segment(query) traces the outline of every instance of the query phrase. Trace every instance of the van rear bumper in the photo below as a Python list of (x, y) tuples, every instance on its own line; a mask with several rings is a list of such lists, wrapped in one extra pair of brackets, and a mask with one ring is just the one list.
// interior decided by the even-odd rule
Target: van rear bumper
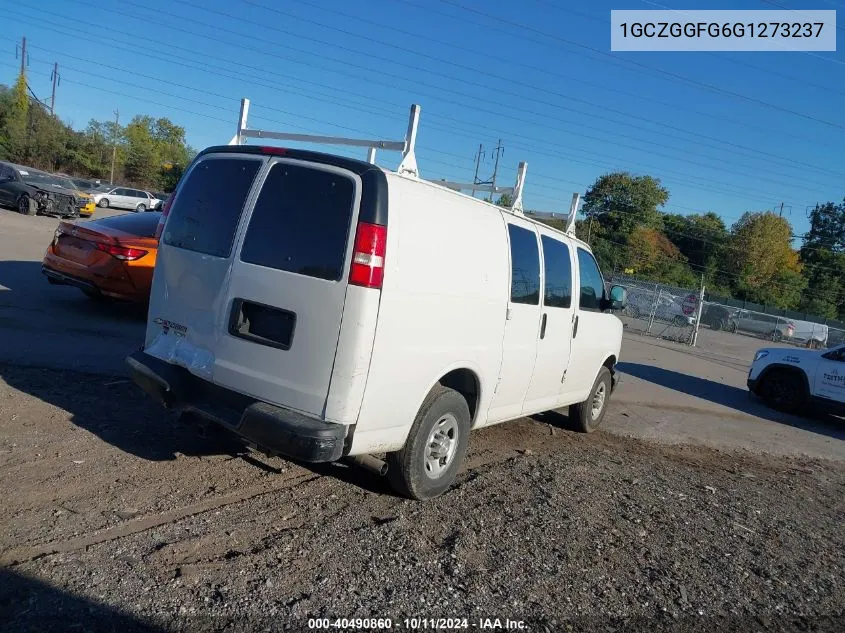
[(343, 457), (348, 427), (340, 424), (329, 423), (274, 405), (251, 398), (200, 379), (181, 367), (172, 365), (139, 350), (126, 358), (134, 382), (166, 408), (195, 413), (234, 432), (262, 450), (303, 462), (318, 463), (335, 461)]

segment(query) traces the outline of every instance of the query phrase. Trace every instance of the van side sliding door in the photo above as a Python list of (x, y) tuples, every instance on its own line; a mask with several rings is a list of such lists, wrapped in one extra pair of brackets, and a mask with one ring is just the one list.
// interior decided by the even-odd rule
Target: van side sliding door
[(530, 384), (536, 357), (541, 322), (541, 270), (539, 237), (534, 224), (517, 217), (503, 218), (507, 226), (508, 246), (511, 273), (509, 294), (506, 304), (502, 359), (498, 380), (489, 411), (488, 422), (492, 423), (519, 417), (522, 413), (524, 400)]

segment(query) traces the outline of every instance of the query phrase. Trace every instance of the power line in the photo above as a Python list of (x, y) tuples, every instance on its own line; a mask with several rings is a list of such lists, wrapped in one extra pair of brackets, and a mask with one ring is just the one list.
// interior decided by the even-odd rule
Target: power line
[[(590, 166), (598, 166), (602, 168), (607, 168), (607, 162), (602, 163), (590, 162), (574, 159), (569, 159), (573, 162), (582, 164)], [(701, 187), (694, 184), (687, 184), (691, 188), (698, 188), (709, 192), (718, 191), (720, 190), (711, 186), (705, 187)], [(529, 151), (534, 151), (535, 153), (539, 153), (550, 156), (556, 158), (560, 157), (556, 154), (550, 154), (541, 152), (532, 147), (530, 148), (525, 148)], [(735, 197), (738, 195), (742, 195), (746, 190), (741, 191), (743, 192), (728, 191), (724, 192), (728, 195), (731, 195)], [(580, 152), (582, 154), (593, 154), (601, 157), (602, 155), (586, 150), (581, 149)], [(435, 124), (429, 123), (426, 128), (441, 129), (440, 126), (436, 126)], [(454, 134), (457, 128), (451, 127), (453, 128), (446, 128), (446, 131), (451, 134)], [(675, 181), (682, 183), (682, 184), (691, 182), (690, 181), (681, 179), (676, 177)], [(118, 80), (121, 84), (125, 83), (125, 79), (116, 80), (111, 78), (106, 78), (112, 81), (118, 82)], [(209, 91), (198, 89), (193, 88), (186, 86), (185, 87), (193, 90), (197, 90), (200, 92), (209, 93)], [(559, 146), (564, 150), (570, 150), (574, 148), (569, 147)], [(202, 114), (201, 116), (218, 120), (221, 120), (214, 117), (208, 117), (208, 115)], [(177, 97), (190, 101), (196, 101), (185, 97)], [(286, 92), (274, 87), (270, 87), (273, 89), (281, 91), (279, 92)], [(476, 131), (470, 130), (471, 135), (474, 136)], [(538, 138), (537, 141), (538, 143), (542, 143), (544, 141)], [(168, 62), (173, 63), (172, 59), (163, 60)], [(364, 111), (372, 113), (372, 108)], [(212, 72), (215, 74), (220, 74), (216, 70)], [(394, 113), (392, 112), (387, 114), (391, 117)], [(118, 69), (115, 67), (111, 67), (114, 68), (123, 72), (123, 69)], [(528, 137), (521, 137), (523, 138), (527, 138), (530, 140), (535, 140)], [(152, 79), (158, 82), (158, 79), (150, 77)], [(166, 80), (162, 80), (172, 84), (176, 82), (169, 82)], [(539, 176), (535, 173), (534, 178), (536, 178)], [(304, 94), (302, 96), (308, 96), (310, 95)], [(661, 171), (666, 171), (666, 170), (661, 168)], [(156, 89), (152, 89), (150, 90), (157, 91)], [(180, 86), (183, 84), (175, 84)], [(224, 95), (216, 95), (222, 97)], [(281, 112), (287, 113), (285, 110)], [(153, 56), (154, 59), (158, 57)], [(90, 71), (83, 71), (87, 73)], [(767, 193), (763, 195), (768, 195), (768, 191)], [(172, 52), (170, 56), (172, 58)], [(212, 107), (218, 107), (217, 105)], [(187, 110), (191, 113), (192, 111)], [(76, 59), (81, 59), (80, 57)], [(86, 61), (91, 61), (90, 59)], [(190, 67), (195, 67), (194, 65)], [(81, 81), (77, 83), (82, 83)], [(201, 101), (197, 103), (202, 103)], [(356, 109), (355, 107), (351, 109)], [(291, 112), (287, 114), (292, 114)], [(648, 166), (647, 164), (643, 166)]]
[[(748, 152), (755, 158), (765, 156), (796, 165), (814, 172), (828, 172), (840, 178), (844, 174), (819, 165), (807, 165), (788, 157), (783, 157), (744, 146), (707, 135), (698, 134), (681, 127), (668, 125), (663, 121), (654, 120), (633, 115), (589, 101), (551, 91), (545, 91), (567, 100), (584, 103), (592, 108), (602, 109), (618, 113), (624, 116), (633, 118), (695, 137), (710, 140)], [(308, 40), (317, 43), (343, 49), (361, 55), (361, 51), (340, 46), (336, 43), (300, 35), (291, 31), (248, 20), (240, 16), (230, 14), (203, 7), (198, 8), (229, 18), (268, 28), (292, 37)], [(216, 25), (198, 21), (194, 19), (192, 22), (217, 30), (247, 38), (251, 41), (262, 41), (274, 46), (285, 48), (310, 55), (314, 52), (296, 48), (286, 44), (281, 44), (276, 40), (270, 40)], [(636, 127), (654, 134), (653, 130), (634, 125), (627, 121), (617, 121), (589, 112), (563, 106), (557, 102), (552, 102), (529, 98), (531, 101), (561, 110), (573, 112), (580, 115), (587, 116), (613, 122), (628, 127)], [(351, 75), (346, 71), (340, 72), (332, 68), (306, 61), (294, 60), (259, 49), (232, 42), (223, 42), (232, 46), (297, 63), (318, 68), (346, 76)], [(333, 58), (322, 54), (321, 58), (328, 59), (340, 64), (378, 73), (379, 77), (386, 76), (403, 81), (410, 81), (406, 76), (387, 73), (382, 69), (376, 70), (366, 67), (361, 64), (352, 64), (346, 59)], [(414, 80), (413, 84), (426, 86), (435, 90), (469, 98), (476, 99), (477, 95), (446, 89), (440, 84), (432, 84)], [(682, 149), (632, 137), (623, 133), (614, 135), (629, 138), (686, 153), (688, 149)], [(121, 10), (121, 16), (127, 16), (161, 26), (160, 20), (154, 20), (133, 14), (127, 14)], [(469, 82), (474, 85), (498, 92), (502, 92), (501, 87)], [(190, 33), (198, 36), (206, 37), (191, 31), (186, 31), (185, 26), (173, 27), (163, 25), (169, 28), (173, 28), (181, 33)], [(185, 16), (157, 10), (157, 14), (169, 15), (183, 21)], [(390, 84), (383, 81), (366, 78), (367, 81), (381, 84), (396, 88), (396, 84)], [(442, 74), (423, 67), (413, 67), (423, 72), (432, 73), (442, 76)], [(492, 103), (504, 108), (511, 109), (509, 105), (487, 99), (488, 103)], [(505, 91), (506, 94), (510, 94), (523, 100), (526, 98), (524, 94)], [(380, 59), (391, 63), (400, 64), (395, 59), (382, 57)], [(90, 6), (97, 6), (83, 0), (76, 0), (82, 4)], [(716, 149), (720, 148), (698, 142), (698, 146), (702, 145)], [(535, 112), (531, 114), (546, 117), (545, 113)], [(466, 79), (453, 77), (455, 80), (467, 83)], [(497, 116), (510, 116), (488, 111)], [(502, 80), (509, 81), (509, 78), (498, 76)], [(596, 127), (585, 126), (591, 129), (601, 129)], [(136, 6), (143, 6), (136, 3), (128, 2)], [(578, 127), (586, 127), (579, 122)], [(719, 168), (708, 166), (709, 168), (718, 170)], [(401, 65), (407, 68), (407, 63)], [(173, 45), (168, 43), (168, 48)], [(480, 109), (473, 105), (474, 109)], [(670, 157), (674, 160), (678, 157)], [(775, 181), (778, 185), (781, 181)], [(199, 6), (186, 3), (192, 6)], [(468, 104), (458, 104), (464, 106)], [(720, 164), (724, 162), (720, 160)]]
[[(282, 15), (349, 35), (354, 37), (358, 37), (425, 58), (461, 68), (475, 73), (492, 77), (497, 80), (510, 84), (522, 86), (560, 98), (587, 104), (594, 107), (629, 116), (627, 113), (576, 97), (523, 82), (514, 77), (508, 77), (480, 69), (471, 67), (438, 57), (422, 53), (367, 36), (363, 36), (348, 30), (339, 28), (314, 20), (303, 18), (282, 10), (265, 6), (249, 0), (243, 0), (248, 4)], [(335, 47), (362, 55), (360, 50), (352, 49), (316, 38), (302, 36), (288, 30), (247, 19), (241, 16), (234, 15), (194, 4), (186, 0), (180, 0), (183, 4), (231, 19), (272, 30), (290, 36), (297, 37), (321, 44), (331, 44)], [(589, 85), (598, 86), (614, 92), (619, 92), (627, 96), (642, 97), (628, 92), (615, 89), (606, 85), (557, 75), (568, 80), (580, 81)], [(829, 171), (838, 176), (842, 176), (842, 172), (833, 172), (825, 167), (814, 165), (806, 166), (814, 171)], [(489, 86), (475, 82), (468, 82), (471, 85), (501, 92), (501, 87)], [(376, 58), (408, 68), (408, 65), (391, 58), (383, 57)], [(652, 101), (675, 108), (677, 105), (649, 98), (644, 99), (648, 101)], [(412, 65), (410, 68), (426, 72), (435, 72), (430, 69)], [(793, 163), (798, 162), (790, 158), (782, 158), (774, 154), (773, 157)], [(755, 157), (761, 156), (761, 152), (749, 149)], [(560, 105), (534, 100), (539, 103), (555, 106)], [(523, 96), (518, 93), (504, 91), (515, 96)], [(690, 131), (683, 129), (678, 129), (686, 134)], [(722, 139), (715, 139), (720, 142), (725, 143)], [(458, 80), (455, 76), (445, 75)], [(219, 28), (210, 24), (211, 28)], [(466, 83), (465, 78), (460, 80)], [(664, 121), (659, 124), (665, 125)], [(651, 122), (649, 119), (642, 119)], [(655, 144), (664, 147), (668, 146)]]
[[(702, 51), (698, 53), (737, 65), (751, 68), (757, 71), (788, 79), (800, 83), (828, 92), (845, 96), (845, 92), (832, 86), (813, 82), (805, 78), (783, 72), (724, 55), (716, 52), (706, 51)], [(556, 9), (563, 12), (580, 16), (609, 26), (611, 22), (609, 20), (578, 11), (569, 7), (560, 6), (547, 0), (534, 0), (534, 2)], [(669, 7), (645, 0), (640, 0), (667, 10), (678, 11)], [(838, 29), (843, 27), (836, 25)]]
[[(506, 113), (498, 113), (494, 111), (489, 110), (477, 107), (478, 106), (468, 106), (473, 107), (477, 110), (485, 111), (496, 116), (508, 117), (514, 119), (513, 115)], [(244, 47), (241, 45), (230, 43), (231, 45), (241, 47), (239, 48), (244, 48), (247, 50), (253, 50), (257, 52), (275, 57), (279, 57), (279, 55), (275, 55), (259, 49), (255, 49), (251, 47)], [(464, 93), (459, 93), (455, 91), (451, 91), (443, 89), (442, 86), (434, 86), (430, 84), (424, 84), (430, 86), (435, 89), (441, 91), (450, 92), (450, 93), (462, 95)], [(219, 27), (212, 25), (208, 25), (212, 28), (229, 32), (233, 32), (236, 34), (240, 35), (239, 33), (231, 30), (232, 29), (227, 29)], [(176, 46), (172, 44), (167, 44), (168, 48), (178, 48), (182, 50), (186, 50), (190, 52), (195, 52), (190, 49), (185, 49), (181, 47)], [(383, 81), (379, 82), (378, 80), (372, 80), (368, 79), (368, 81), (374, 81), (377, 83), (382, 83), (383, 85), (387, 85), (391, 87), (396, 87), (396, 85), (383, 82)], [(720, 168), (719, 168), (708, 165), (702, 165), (710, 169), (713, 169), (719, 172)], [(170, 28), (176, 28), (182, 33), (185, 29), (182, 27), (167, 27)], [(336, 73), (339, 72), (331, 68), (326, 69), (325, 67), (317, 66), (325, 69)], [(132, 15), (132, 17), (146, 21), (151, 21), (144, 18), (139, 18), (138, 16)], [(452, 103), (456, 103), (462, 106), (466, 106), (469, 104), (464, 104), (460, 102), (451, 101)], [(635, 137), (631, 137), (636, 140), (640, 140), (642, 142), (650, 143), (655, 144), (650, 141), (644, 141)], [(315, 65), (305, 62), (295, 61), (295, 63), (302, 63), (306, 65)], [(254, 36), (250, 36), (243, 34), (244, 37), (250, 37), (251, 39), (255, 39)], [(497, 104), (501, 106), (507, 108), (508, 106), (504, 104), (499, 103)], [(154, 23), (159, 26), (162, 26), (159, 20)], [(772, 181), (777, 184), (781, 184), (781, 180)], [(541, 113), (533, 112), (539, 116), (546, 116)], [(674, 160), (677, 160), (677, 157), (673, 156), (668, 157)], [(606, 141), (608, 140), (599, 138), (595, 140)], [(401, 79), (407, 81), (407, 78), (403, 77), (398, 77)], [(607, 120), (606, 117), (599, 117), (600, 119)], [(224, 60), (229, 63), (235, 63), (228, 60)], [(380, 71), (371, 71), (374, 72), (380, 72), (381, 74), (385, 74)], [(348, 76), (350, 74), (345, 72), (343, 74)], [(521, 120), (525, 121), (525, 119), (515, 119), (517, 120)], [(627, 136), (622, 134), (616, 136)], [(681, 130), (686, 133), (686, 130)], [(634, 149), (640, 149), (635, 147), (634, 147)], [(601, 129), (599, 128), (592, 128), (595, 129)], [(680, 151), (686, 151), (684, 150), (677, 150)], [(84, 1), (83, 4), (87, 4)], [(180, 15), (175, 17), (181, 17)], [(589, 115), (592, 116), (597, 116), (595, 115)], [(287, 59), (286, 57), (282, 59)], [(168, 61), (167, 59), (163, 61)], [(371, 70), (370, 68), (366, 70)], [(580, 113), (580, 111), (575, 111)], [(543, 142), (542, 140), (538, 142)], [(784, 175), (786, 177), (790, 177), (785, 175)], [(813, 184), (818, 184), (817, 182)], [(348, 63), (349, 62), (343, 62)], [(166, 26), (168, 25), (163, 25)], [(138, 51), (133, 51), (136, 52)], [(561, 128), (556, 128), (559, 129)], [(656, 144), (659, 145), (661, 144)], [(670, 148), (673, 149), (675, 148)], [(618, 145), (618, 141), (617, 142)]]
[[(288, 11), (273, 7), (269, 7), (252, 0), (243, 0), (246, 4), (290, 18), (370, 42), (375, 42), (390, 48), (466, 70), (475, 74), (481, 74), (509, 84), (522, 86), (557, 96), (562, 96), (560, 92), (551, 91), (519, 80), (517, 76), (505, 76), (487, 71), (475, 66), (471, 66), (418, 51), (375, 38), (369, 34), (365, 35), (297, 15)], [(537, 72), (570, 82), (575, 82), (609, 91), (640, 100), (655, 103), (675, 109), (679, 105), (651, 97), (624, 90), (601, 83), (541, 68), (534, 68)], [(421, 36), (336, 9), (323, 6), (304, 0), (299, 3), (327, 12), (393, 31), (417, 37)], [(207, 11), (290, 35), (289, 31), (221, 12), (183, 0), (181, 3)], [(685, 111), (748, 128), (748, 122), (685, 107)], [(434, 41), (479, 55), (478, 51), (425, 36), (427, 42)], [(513, 63), (512, 59), (496, 56), (488, 52), (482, 55), (485, 59)], [(771, 133), (771, 129), (753, 124), (749, 125)], [(380, 58), (397, 64), (396, 60)]]
[(717, 94), (721, 94), (818, 123), (833, 128), (845, 130), (845, 125), (789, 109), (767, 101), (725, 89), (672, 72), (628, 59), (618, 58), (608, 52), (589, 45), (552, 34), (521, 23), (495, 16), (475, 8), (466, 6), (454, 0), (438, 0), (441, 2), (458, 8), (466, 12), (482, 16), (498, 23), (505, 23), (529, 32), (535, 35), (539, 35), (582, 49), (601, 55), (608, 62), (620, 66), (620, 62), (633, 65), (652, 73), (663, 75), (673, 80), (683, 82)]

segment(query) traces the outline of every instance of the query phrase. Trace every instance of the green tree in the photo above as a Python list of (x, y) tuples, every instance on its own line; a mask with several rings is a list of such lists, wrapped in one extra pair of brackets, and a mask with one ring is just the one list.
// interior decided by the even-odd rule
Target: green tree
[(26, 153), (30, 102), (25, 75), (20, 74), (11, 90), (4, 86), (0, 100), (0, 150), (0, 154), (8, 160), (17, 161), (23, 161)]
[(513, 204), (513, 199), (511, 195), (507, 193), (504, 193), (496, 200), (495, 204), (501, 207), (510, 208)]
[(729, 238), (729, 233), (722, 219), (714, 211), (701, 214), (682, 215), (678, 214), (666, 214), (663, 218), (664, 231), (697, 273), (703, 273), (707, 282), (711, 283), (716, 280), (718, 267), (724, 258), (725, 248)]
[(829, 202), (823, 205), (817, 205), (810, 215), (810, 231), (806, 234), (800, 253), (807, 290), (803, 293), (800, 305), (801, 310), (824, 317), (845, 319), (845, 200), (839, 205)]
[(792, 228), (788, 221), (772, 212), (744, 213), (733, 227), (729, 246), (734, 269), (738, 272), (736, 288), (745, 299), (782, 308), (794, 308), (799, 304), (802, 291), (806, 283), (801, 274), (799, 255), (792, 247)]
[(649, 176), (635, 176), (627, 172), (615, 172), (602, 175), (588, 190), (584, 197), (583, 211), (585, 216), (599, 222), (610, 237), (618, 241), (627, 241), (627, 238), (637, 226), (656, 228), (660, 227), (660, 209), (669, 199), (669, 191), (661, 185), (660, 180)]

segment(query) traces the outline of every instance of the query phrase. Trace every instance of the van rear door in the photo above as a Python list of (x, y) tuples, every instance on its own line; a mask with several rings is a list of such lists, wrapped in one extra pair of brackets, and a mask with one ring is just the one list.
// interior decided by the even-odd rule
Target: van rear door
[[(346, 294), (348, 271), (362, 180), (350, 171), (331, 165), (284, 158), (256, 158), (246, 155), (219, 154), (197, 164), (177, 194), (166, 227), (153, 290), (150, 317), (176, 322), (185, 327), (182, 360), (196, 374), (223, 386), (271, 403), (319, 416), (323, 414), (334, 362)], [(238, 189), (237, 201), (212, 181), (217, 163), (230, 163), (225, 169), (238, 172), (236, 182), (217, 174), (225, 189)], [(214, 248), (192, 249), (196, 236), (211, 232)], [(209, 224), (208, 211), (202, 206), (220, 206), (223, 220)], [(218, 205), (211, 192), (225, 196)], [(244, 188), (252, 173), (254, 184)]]

